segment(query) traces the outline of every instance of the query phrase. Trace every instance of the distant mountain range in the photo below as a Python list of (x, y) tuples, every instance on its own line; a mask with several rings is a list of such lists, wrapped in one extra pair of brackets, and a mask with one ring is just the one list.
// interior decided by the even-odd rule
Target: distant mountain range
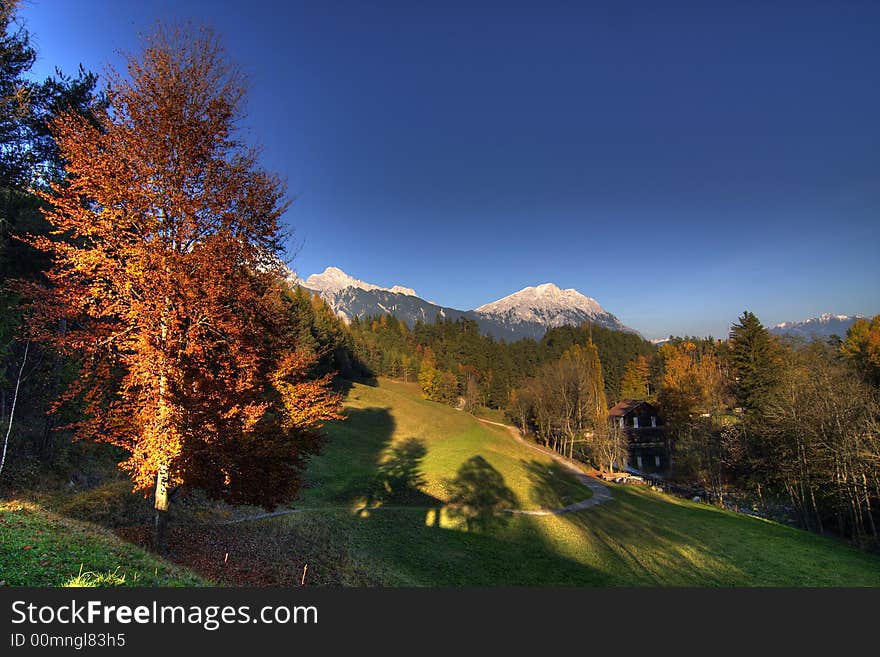
[(838, 315), (826, 313), (816, 317), (801, 321), (783, 322), (771, 328), (770, 332), (777, 335), (802, 338), (807, 340), (818, 339), (825, 339), (833, 335), (845, 337), (848, 330), (858, 319), (865, 318), (861, 315)]
[(348, 322), (357, 317), (391, 314), (413, 326), (416, 321), (434, 322), (437, 317), (456, 319), (464, 317), (475, 321), (484, 334), (509, 341), (525, 338), (540, 339), (548, 328), (592, 322), (611, 329), (635, 332), (606, 310), (594, 299), (586, 296), (573, 289), (562, 289), (551, 283), (525, 288), (506, 297), (471, 310), (459, 310), (438, 305), (420, 298), (413, 289), (398, 285), (386, 288), (359, 280), (334, 267), (328, 267), (323, 273), (311, 275), (304, 281), (291, 272), (290, 279), (294, 283), (321, 295), (339, 317)]

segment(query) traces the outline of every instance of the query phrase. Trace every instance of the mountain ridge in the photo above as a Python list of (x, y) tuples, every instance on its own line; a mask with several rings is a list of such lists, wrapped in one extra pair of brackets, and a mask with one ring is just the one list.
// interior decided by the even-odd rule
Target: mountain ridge
[(348, 322), (357, 317), (380, 314), (393, 314), (411, 326), (417, 321), (432, 322), (438, 317), (454, 319), (465, 318), (475, 321), (482, 332), (499, 339), (514, 340), (525, 338), (540, 339), (548, 329), (566, 325), (579, 325), (584, 322), (593, 322), (611, 329), (637, 333), (603, 308), (596, 299), (584, 295), (572, 288), (562, 289), (551, 282), (525, 288), (472, 310), (461, 310), (444, 306), (422, 299), (413, 289), (399, 285), (388, 288), (366, 282), (349, 275), (339, 268), (331, 266), (319, 274), (313, 274), (304, 280), (292, 272), (288, 278), (295, 284), (319, 294), (340, 318)]
[(853, 315), (823, 313), (821, 315), (803, 320), (781, 322), (769, 329), (771, 334), (801, 338), (809, 340), (826, 338), (836, 335), (843, 338), (851, 326), (859, 319), (865, 319), (864, 315), (859, 314)]
[(395, 285), (390, 288), (386, 288), (354, 278), (339, 268), (329, 265), (322, 273), (310, 275), (304, 282), (304, 286), (323, 292), (339, 292), (348, 287), (353, 287), (367, 291), (374, 290), (379, 290), (416, 297), (418, 296), (414, 289), (399, 285)]

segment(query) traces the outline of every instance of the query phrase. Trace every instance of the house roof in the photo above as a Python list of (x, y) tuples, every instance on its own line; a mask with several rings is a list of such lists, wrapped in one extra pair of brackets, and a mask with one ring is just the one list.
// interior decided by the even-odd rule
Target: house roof
[(647, 402), (643, 400), (624, 399), (619, 402), (609, 410), (608, 417), (625, 417), (643, 405), (653, 409), (653, 406)]

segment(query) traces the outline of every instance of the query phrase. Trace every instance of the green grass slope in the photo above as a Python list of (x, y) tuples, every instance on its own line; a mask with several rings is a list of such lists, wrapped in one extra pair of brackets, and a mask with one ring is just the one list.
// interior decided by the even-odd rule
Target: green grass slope
[(1, 501), (0, 506), (0, 584), (10, 586), (202, 586), (210, 584), (189, 571), (121, 540), (109, 531), (92, 524), (64, 518), (46, 510), (37, 504), (19, 501)]
[[(508, 523), (482, 531), (470, 531), (442, 510), (449, 492), (448, 483), (465, 460), (479, 454), (500, 474), (522, 508), (560, 506), (587, 496), (585, 490), (547, 457), (513, 440), (503, 429), (482, 424), (469, 415), (419, 398), (416, 386), (382, 380), (378, 386), (353, 385), (346, 398), (348, 420), (328, 426), (329, 440), (322, 455), (314, 459), (308, 471), (309, 487), (302, 498), (303, 513), (253, 522), (272, 524), (272, 531), (308, 531), (318, 522), (332, 541), (344, 548), (387, 585), (570, 585), (753, 586), (757, 585), (880, 586), (880, 557), (860, 552), (840, 542), (770, 522), (657, 493), (643, 487), (610, 485), (615, 499), (584, 511), (558, 516), (508, 516)], [(388, 471), (407, 473), (408, 492), (376, 502), (372, 492)], [(366, 502), (385, 509), (354, 511)]]
[[(480, 456), (501, 475), (516, 498), (515, 508), (532, 509), (550, 506), (561, 506), (590, 497), (591, 491), (583, 486), (545, 454), (525, 447), (512, 440), (506, 429), (480, 422), (471, 415), (421, 398), (417, 385), (383, 380), (378, 387), (355, 384), (345, 398), (347, 421), (332, 423), (326, 427), (330, 437), (320, 456), (311, 461), (307, 478), (309, 486), (303, 497), (304, 504), (315, 506), (341, 504), (362, 505), (368, 501), (369, 492), (386, 469), (409, 474), (416, 490), (402, 491), (392, 502), (407, 501), (409, 506), (430, 506), (444, 503), (449, 497), (449, 482), (463, 463), (474, 456)], [(548, 486), (541, 489), (534, 484), (537, 479), (547, 480)]]

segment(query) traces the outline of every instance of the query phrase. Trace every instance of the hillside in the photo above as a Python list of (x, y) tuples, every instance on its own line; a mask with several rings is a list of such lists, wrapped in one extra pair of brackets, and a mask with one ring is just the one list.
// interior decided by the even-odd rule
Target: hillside
[(2, 501), (0, 505), (0, 541), (3, 557), (0, 561), (0, 585), (17, 586), (87, 586), (91, 585), (164, 586), (202, 586), (210, 583), (185, 569), (179, 567), (122, 540), (109, 531), (93, 524), (64, 518), (30, 502)]
[(469, 414), (420, 398), (417, 386), (383, 379), (375, 386), (352, 384), (346, 395), (347, 420), (327, 425), (329, 438), (321, 455), (311, 461), (301, 497), (280, 515), (251, 519), (260, 509), (236, 508), (205, 509), (203, 522), (189, 510), (172, 525), (169, 546), (182, 569), (118, 537), (143, 544), (148, 527), (136, 524), (112, 531), (54, 514), (31, 502), (8, 501), (0, 504), (0, 542), (3, 546), (0, 580), (10, 585), (117, 584), (150, 586), (220, 584), (293, 586), (308, 572), (308, 585), (359, 586), (880, 586), (880, 559), (833, 539), (655, 492), (644, 487), (607, 484), (613, 497), (585, 510), (558, 515), (499, 514), (489, 522), (472, 522), (450, 512), (449, 502), (468, 481), (481, 500), (497, 500), (501, 508), (532, 511), (600, 500), (550, 457), (514, 439), (505, 428), (484, 424)]
[[(419, 399), (415, 386), (382, 380), (377, 387), (355, 384), (347, 394), (348, 421), (329, 426), (330, 442), (309, 469), (309, 486), (301, 502), (305, 512), (248, 523), (275, 532), (317, 531), (345, 549), (386, 585), (546, 585), (801, 586), (880, 585), (880, 558), (857, 551), (840, 542), (778, 524), (653, 492), (646, 488), (611, 485), (614, 500), (584, 511), (558, 516), (510, 516), (508, 525), (470, 532), (442, 510), (448, 483), (461, 463), (478, 453), (498, 471), (522, 508), (556, 504), (561, 493), (572, 497), (571, 482), (559, 487), (556, 468), (543, 456), (515, 442), (503, 429), (480, 424), (472, 417), (443, 405)], [(416, 489), (387, 503), (384, 510), (362, 511), (380, 468), (378, 463), (390, 447), (417, 444), (407, 461)]]
[[(516, 509), (535, 509), (542, 506), (542, 499), (532, 485), (533, 474), (540, 469), (560, 469), (551, 458), (539, 452), (531, 452), (512, 440), (504, 428), (480, 423), (472, 416), (443, 405), (421, 399), (417, 385), (383, 380), (378, 387), (355, 384), (346, 397), (347, 421), (329, 426), (330, 439), (322, 454), (311, 462), (307, 477), (310, 485), (303, 497), (304, 503), (309, 505), (340, 504), (362, 505), (369, 502), (369, 488), (385, 470), (408, 475), (393, 496), (395, 503), (404, 500), (424, 506), (442, 506), (448, 498), (450, 481), (461, 464), (474, 457), (481, 457), (503, 477), (505, 483), (514, 493)], [(560, 478), (575, 489), (573, 495), (581, 500), (590, 496), (589, 490), (574, 483), (570, 476), (562, 472)]]

